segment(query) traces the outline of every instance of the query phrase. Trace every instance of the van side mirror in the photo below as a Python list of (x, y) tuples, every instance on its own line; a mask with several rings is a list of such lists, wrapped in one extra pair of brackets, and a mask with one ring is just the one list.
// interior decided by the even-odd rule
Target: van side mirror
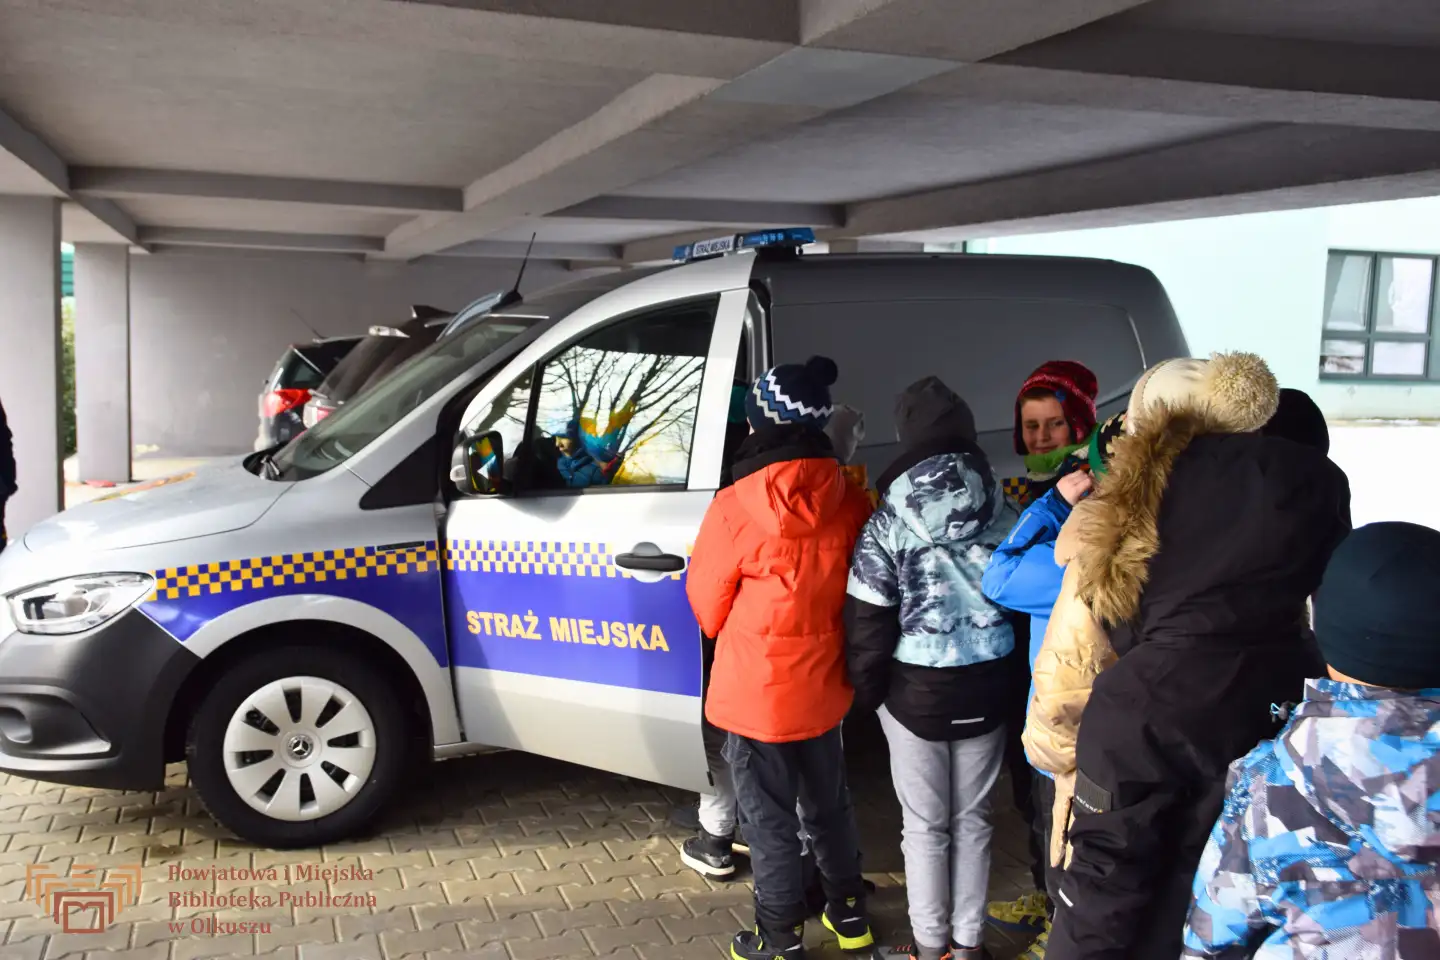
[(503, 493), (504, 460), (503, 437), (497, 432), (493, 431), (482, 435), (463, 439), (453, 451), (450, 478), (458, 493), (467, 496), (494, 496)]

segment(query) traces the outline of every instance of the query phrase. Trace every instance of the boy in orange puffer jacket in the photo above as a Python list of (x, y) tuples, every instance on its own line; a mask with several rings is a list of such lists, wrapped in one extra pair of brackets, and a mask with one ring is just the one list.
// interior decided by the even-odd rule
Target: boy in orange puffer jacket
[(845, 667), (843, 609), (852, 550), (872, 507), (864, 493), (844, 476), (823, 428), (834, 410), (829, 391), (839, 372), (829, 358), (813, 357), (803, 365), (780, 365), (759, 378), (745, 400), (752, 433), (741, 445), (734, 468), (735, 483), (718, 493), (698, 532), (686, 590), (703, 633), (718, 639), (705, 707), (707, 720), (728, 733), (724, 754), (732, 773), (748, 841), (754, 875), (756, 928), (738, 933), (730, 951), (737, 960), (797, 960), (804, 957), (805, 898), (800, 827), (812, 839), (827, 901), (821, 920), (847, 950), (868, 947), (874, 942), (865, 913), (857, 834), (839, 731), (853, 698)]

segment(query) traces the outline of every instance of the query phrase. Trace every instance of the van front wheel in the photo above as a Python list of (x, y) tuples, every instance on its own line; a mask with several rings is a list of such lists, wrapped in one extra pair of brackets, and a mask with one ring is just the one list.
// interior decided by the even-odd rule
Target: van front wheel
[(209, 812), (223, 825), (250, 843), (273, 848), (316, 846), (351, 837), (368, 826), (393, 797), (403, 781), (414, 742), (407, 713), (394, 690), (374, 668), (354, 656), (327, 648), (291, 647), (268, 650), (229, 669), (204, 698), (192, 721), (187, 742), (189, 774)]

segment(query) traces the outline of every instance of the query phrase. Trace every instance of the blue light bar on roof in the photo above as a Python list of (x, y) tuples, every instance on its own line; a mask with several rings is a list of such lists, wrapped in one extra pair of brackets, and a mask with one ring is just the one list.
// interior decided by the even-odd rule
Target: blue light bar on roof
[(813, 229), (800, 227), (768, 230), (729, 235), (678, 246), (674, 248), (672, 260), (682, 261), (734, 252), (739, 250), (786, 246), (793, 247), (815, 242)]

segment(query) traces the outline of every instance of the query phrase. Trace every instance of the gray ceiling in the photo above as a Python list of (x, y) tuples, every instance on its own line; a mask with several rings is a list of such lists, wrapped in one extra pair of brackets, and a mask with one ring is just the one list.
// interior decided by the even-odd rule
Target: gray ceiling
[(78, 0), (0, 0), (0, 192), (64, 196), (67, 240), (124, 242), (152, 251), (191, 245), (331, 252), (376, 258), (517, 257), (537, 233), (536, 256), (584, 265), (661, 260), (675, 241), (733, 227), (811, 224), (824, 239), (931, 240), (1435, 193), (1440, 170), (1440, 7), (1432, 0), (768, 0), (678, 4), (670, 0)]

